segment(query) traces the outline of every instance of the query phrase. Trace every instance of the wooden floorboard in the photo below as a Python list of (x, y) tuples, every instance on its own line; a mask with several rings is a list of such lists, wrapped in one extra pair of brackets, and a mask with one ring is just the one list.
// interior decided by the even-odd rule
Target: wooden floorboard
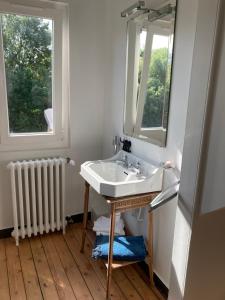
[(58, 295), (55, 283), (52, 276), (44, 250), (40, 240), (41, 239), (37, 237), (30, 239), (30, 242), (34, 261), (38, 276), (40, 284), (41, 289), (44, 299), (48, 300), (53, 299), (60, 299)]
[(88, 259), (84, 254), (80, 253), (80, 245), (77, 241), (73, 232), (72, 228), (68, 228), (66, 236), (65, 234), (65, 239), (69, 248), (83, 277), (84, 277), (85, 281), (88, 286), (93, 298), (97, 300), (105, 300), (105, 291), (100, 282), (93, 268)]
[(19, 256), (18, 247), (15, 246), (15, 242), (12, 238), (8, 238), (7, 240), (6, 238), (6, 255), (7, 261), (8, 277), (9, 281), (10, 295), (11, 299), (20, 300), (22, 300), (27, 299), (23, 277), (21, 265)]
[[(88, 258), (90, 263), (95, 271), (96, 274), (104, 289), (106, 290), (106, 280), (107, 272), (104, 261), (98, 260), (96, 261), (91, 258), (91, 256), (93, 245), (92, 241), (89, 237), (89, 235), (87, 235), (87, 237), (85, 245), (85, 254), (86, 254)], [(111, 299), (127, 299), (123, 294), (119, 287), (115, 282), (116, 281), (112, 280), (111, 287)], [(81, 236), (82, 232), (80, 227), (75, 225), (73, 229), (78, 243), (80, 244), (81, 242)]]
[[(91, 258), (91, 253), (95, 237), (92, 231), (88, 231), (84, 253), (80, 253), (81, 229), (80, 225), (75, 224), (67, 227), (67, 232), (64, 236), (60, 233), (53, 233), (20, 241), (20, 246), (16, 247), (14, 239), (11, 238), (0, 240), (0, 300), (26, 300), (37, 300), (41, 299), (50, 300), (105, 300), (106, 290), (106, 268), (104, 262), (100, 260), (96, 261)], [(119, 269), (113, 270), (113, 276), (111, 294), (111, 300), (117, 300), (131, 299), (136, 300), (155, 300), (159, 299), (132, 265)]]
[(120, 288), (124, 290), (126, 294), (128, 299), (132, 299), (137, 300), (143, 299), (142, 297), (137, 291), (126, 276), (125, 275), (122, 269), (117, 269), (113, 270), (113, 278), (116, 282)]
[(51, 236), (60, 258), (65, 271), (72, 287), (75, 295), (78, 300), (91, 300), (93, 299), (84, 279), (81, 274), (73, 257), (62, 235), (63, 234), (55, 234)]
[(23, 275), (27, 298), (29, 300), (36, 300), (43, 299), (39, 282), (35, 267), (31, 250), (29, 241), (30, 240), (26, 239), (20, 242), (19, 250), (19, 254), (21, 265)]
[(9, 284), (8, 275), (7, 262), (6, 257), (5, 240), (1, 239), (3, 240), (0, 240), (0, 299), (5, 300), (9, 300), (10, 298)]
[(50, 235), (45, 235), (41, 237), (41, 241), (48, 261), (49, 267), (53, 277), (58, 293), (60, 299), (65, 300), (76, 300), (76, 298), (74, 294), (71, 286), (61, 262), (55, 247), (51, 239), (51, 235), (49, 234)]
[(136, 272), (132, 266), (127, 266), (123, 268), (123, 270), (126, 276), (130, 281), (133, 285), (134, 287), (143, 298), (145, 300), (156, 300), (158, 299), (156, 296), (143, 280), (140, 277), (137, 272)]

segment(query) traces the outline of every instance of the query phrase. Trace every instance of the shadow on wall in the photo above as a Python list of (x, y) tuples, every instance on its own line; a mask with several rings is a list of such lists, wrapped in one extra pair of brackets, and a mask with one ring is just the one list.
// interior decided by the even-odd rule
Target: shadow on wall
[(186, 286), (184, 298), (186, 300), (197, 300), (201, 299), (208, 300), (225, 300), (225, 286), (224, 282), (225, 276), (225, 240), (224, 236), (225, 228), (225, 208), (219, 210), (200, 216), (194, 225), (190, 249), (190, 253), (187, 274)]
[[(176, 219), (175, 223), (176, 223), (174, 234), (173, 249), (172, 259), (170, 273), (171, 271), (170, 285), (169, 289), (170, 291), (169, 296), (169, 300), (181, 300), (183, 299), (185, 279), (183, 274), (186, 274), (186, 268), (187, 264), (189, 239), (186, 238), (190, 234), (191, 228), (191, 217), (190, 212), (186, 206), (181, 196), (179, 194), (179, 199), (176, 214)], [(181, 247), (184, 251), (179, 251)]]
[[(176, 272), (174, 267), (172, 264), (171, 269), (171, 273), (172, 273), (174, 278), (173, 279), (173, 287), (175, 287), (172, 291), (173, 292), (169, 294), (169, 298), (167, 299), (172, 300), (178, 300), (183, 299), (183, 293), (182, 293), (180, 288), (180, 284), (176, 275)], [(171, 289), (169, 290), (171, 291)]]
[[(224, 236), (225, 224), (225, 208), (210, 213), (199, 216), (192, 228), (192, 233), (190, 245), (190, 250), (188, 260), (188, 265), (186, 275), (185, 288), (178, 278), (182, 278), (179, 274), (183, 274), (186, 267), (186, 258), (185, 253), (181, 258), (173, 252), (173, 257), (176, 261), (176, 271), (172, 261), (171, 272), (173, 279), (173, 285), (170, 289), (169, 300), (198, 300), (202, 299), (207, 300), (225, 300), (225, 287), (224, 283), (225, 273), (225, 240)], [(185, 219), (187, 228), (190, 225), (190, 217), (189, 213), (186, 209), (186, 207), (182, 207), (182, 198), (179, 203), (176, 220), (178, 222)], [(179, 243), (182, 244), (184, 236), (180, 230), (179, 233)]]

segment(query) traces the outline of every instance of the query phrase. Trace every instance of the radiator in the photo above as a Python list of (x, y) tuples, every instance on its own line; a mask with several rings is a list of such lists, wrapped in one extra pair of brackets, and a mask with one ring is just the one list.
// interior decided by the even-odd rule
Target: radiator
[(46, 159), (41, 159), (26, 161), (20, 161), (12, 162), (8, 165), (10, 169), (13, 213), (14, 227), (12, 234), (16, 241), (16, 245), (19, 245), (19, 237), (24, 238), (28, 236), (46, 233), (50, 231), (60, 230), (62, 229), (64, 234), (66, 225), (65, 216), (65, 169), (66, 159), (62, 158), (50, 158)]

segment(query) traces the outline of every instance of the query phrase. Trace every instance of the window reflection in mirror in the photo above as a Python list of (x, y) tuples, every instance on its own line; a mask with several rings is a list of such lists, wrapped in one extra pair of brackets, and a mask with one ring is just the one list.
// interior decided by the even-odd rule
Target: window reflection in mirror
[(128, 21), (128, 40), (127, 63), (127, 74), (126, 97), (125, 112), (124, 133), (128, 135), (136, 137), (161, 146), (165, 146), (168, 127), (169, 107), (172, 73), (173, 51), (174, 37), (175, 11), (176, 7), (174, 3), (168, 5), (168, 0), (166, 4), (162, 5), (152, 13), (145, 14), (137, 19)]
[(139, 93), (141, 80), (143, 68), (144, 53), (145, 49), (146, 41), (147, 32), (144, 27), (143, 29), (142, 27), (139, 37), (140, 48), (139, 53), (139, 59), (138, 76), (138, 82), (137, 97), (137, 101), (138, 99)]

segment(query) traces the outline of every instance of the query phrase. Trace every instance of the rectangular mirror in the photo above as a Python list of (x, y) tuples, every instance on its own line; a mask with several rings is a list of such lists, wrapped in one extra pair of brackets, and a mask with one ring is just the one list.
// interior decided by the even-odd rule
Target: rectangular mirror
[(168, 128), (170, 96), (172, 76), (173, 53), (176, 11), (176, 1), (161, 1), (159, 0), (154, 2), (158, 5), (150, 10), (150, 11), (128, 21), (127, 32), (127, 68), (126, 95), (124, 119), (124, 133), (129, 136), (135, 137), (160, 146), (165, 148)]

